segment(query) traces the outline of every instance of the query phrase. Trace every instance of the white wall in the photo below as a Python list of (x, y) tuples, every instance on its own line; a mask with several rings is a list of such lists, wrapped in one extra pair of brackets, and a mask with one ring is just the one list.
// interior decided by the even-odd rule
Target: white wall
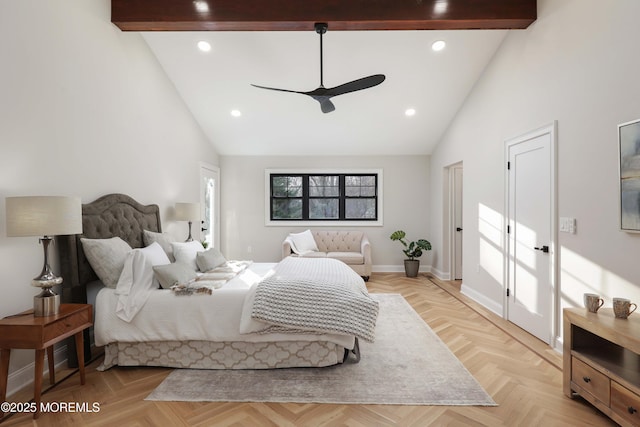
[[(199, 161), (218, 164), (217, 154), (203, 134), (139, 34), (122, 32), (110, 23), (110, 2), (106, 0), (21, 0), (0, 2), (0, 188), (0, 318), (30, 308), (37, 289), (30, 287), (30, 280), (40, 272), (43, 259), (42, 249), (36, 238), (6, 238), (4, 217), (5, 197), (21, 195), (72, 195), (81, 197), (85, 203), (109, 192), (127, 193), (142, 203), (159, 203), (165, 229), (181, 237), (186, 231), (186, 224), (171, 222), (172, 207), (176, 201), (199, 201)], [(12, 374), (33, 360), (33, 351), (13, 351), (10, 368)]]
[[(493, 306), (502, 307), (504, 286), (502, 241), (504, 206), (504, 141), (558, 120), (558, 216), (577, 217), (577, 234), (559, 233), (560, 267), (559, 284), (563, 306), (581, 306), (583, 293), (588, 291), (600, 293), (609, 307), (613, 296), (624, 296), (640, 302), (640, 235), (621, 232), (618, 228), (618, 170), (617, 125), (640, 117), (640, 56), (636, 55), (640, 33), (637, 18), (640, 14), (640, 3), (636, 0), (538, 0), (538, 21), (526, 30), (511, 31), (432, 155), (431, 171), (432, 209), (431, 235), (439, 249), (443, 244), (443, 168), (458, 161), (464, 161), (464, 284), (470, 291), (484, 295)], [(487, 221), (499, 236), (497, 240), (480, 232), (478, 224)], [(435, 268), (446, 270), (441, 253), (435, 260)], [(498, 244), (482, 245), (483, 241), (494, 241)]]
[[(428, 231), (430, 222), (429, 169), (429, 156), (311, 156), (307, 157), (287, 156), (272, 157), (260, 156), (221, 156), (221, 191), (222, 203), (221, 249), (228, 258), (238, 258), (264, 262), (273, 262), (281, 260), (281, 243), (289, 233), (301, 231), (310, 227), (265, 226), (265, 169), (276, 168), (352, 169), (378, 168), (383, 170), (384, 184), (384, 225), (376, 227), (357, 227), (365, 232), (371, 241), (374, 270), (402, 269), (404, 256), (399, 242), (389, 240), (390, 233), (398, 229), (406, 230), (409, 239), (431, 238)], [(427, 267), (430, 263), (430, 253), (421, 257), (421, 264)], [(317, 229), (336, 229), (336, 227), (311, 227)], [(347, 225), (339, 228), (344, 229), (355, 228)], [(251, 246), (251, 254), (247, 249)]]

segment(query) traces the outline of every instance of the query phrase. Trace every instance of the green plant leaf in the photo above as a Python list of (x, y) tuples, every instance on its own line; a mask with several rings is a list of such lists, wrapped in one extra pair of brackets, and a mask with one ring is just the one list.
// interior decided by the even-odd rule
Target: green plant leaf
[(396, 241), (396, 240), (400, 240), (400, 241), (405, 238), (406, 234), (405, 232), (401, 230), (397, 230), (391, 234), (390, 239)]
[(407, 249), (403, 249), (403, 253), (410, 259), (418, 258), (423, 255), (423, 251), (431, 250), (431, 246), (430, 242), (425, 239), (421, 239), (407, 243), (404, 239), (406, 237), (406, 233), (402, 230), (397, 230), (391, 234), (390, 239), (395, 241), (399, 241)]

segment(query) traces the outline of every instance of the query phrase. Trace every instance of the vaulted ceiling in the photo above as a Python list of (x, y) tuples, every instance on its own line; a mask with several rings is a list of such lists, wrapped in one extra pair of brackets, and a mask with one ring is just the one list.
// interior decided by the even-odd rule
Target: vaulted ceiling
[[(304, 0), (244, 0), (112, 0), (112, 21), (124, 31), (140, 31), (153, 52), (205, 133), (220, 153), (226, 155), (364, 155), (429, 154), (446, 129), (509, 30), (525, 28), (536, 18), (536, 0)], [(323, 37), (323, 84), (329, 88), (373, 74), (385, 74), (386, 80), (379, 86), (331, 98), (337, 110), (323, 115), (317, 102), (305, 95), (256, 89), (251, 84), (301, 91), (312, 91), (320, 85), (320, 53), (319, 36), (313, 29), (316, 22), (328, 22), (328, 31)], [(430, 46), (438, 40), (446, 42), (445, 50), (435, 51)], [(202, 40), (212, 48), (205, 53), (196, 47)], [(409, 108), (416, 112), (411, 117), (404, 114)]]

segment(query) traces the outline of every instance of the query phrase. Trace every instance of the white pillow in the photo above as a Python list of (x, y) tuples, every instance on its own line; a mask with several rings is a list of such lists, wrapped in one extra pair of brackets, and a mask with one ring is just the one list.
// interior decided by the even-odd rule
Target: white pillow
[(122, 272), (127, 255), (132, 249), (126, 242), (119, 237), (114, 237), (109, 239), (94, 239), (82, 238), (80, 239), (87, 259), (98, 277), (106, 287), (112, 288), (116, 288), (119, 278)]
[[(166, 265), (172, 263), (159, 243), (155, 242), (150, 245), (144, 248), (139, 249), (135, 249), (143, 254), (147, 262), (146, 265), (150, 269), (155, 266)], [(156, 278), (154, 278), (153, 287), (158, 288), (160, 284)]]
[(310, 230), (305, 231), (300, 233), (294, 233), (288, 234), (294, 244), (292, 247), (292, 249), (296, 254), (303, 255), (309, 252), (317, 251), (319, 250), (316, 243)]
[(171, 246), (172, 239), (169, 234), (165, 233), (159, 233), (147, 230), (143, 230), (143, 239), (145, 246), (148, 246), (155, 242), (159, 244), (165, 252), (171, 262), (175, 261), (173, 254), (173, 250)]
[(198, 268), (196, 261), (198, 251), (199, 252), (203, 252), (205, 249), (199, 241), (192, 241), (190, 242), (172, 242), (171, 244), (176, 262), (180, 262), (190, 267), (197, 272)]

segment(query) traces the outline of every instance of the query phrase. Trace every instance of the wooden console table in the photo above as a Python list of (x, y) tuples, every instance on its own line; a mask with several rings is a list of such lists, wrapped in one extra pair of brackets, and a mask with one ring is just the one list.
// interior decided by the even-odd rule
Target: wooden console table
[[(37, 409), (34, 413), (34, 419), (39, 417), (41, 398), (41, 391), (44, 362), (44, 352), (47, 351), (49, 370), (49, 376), (51, 384), (55, 384), (55, 377), (53, 357), (53, 344), (73, 335), (75, 338), (81, 384), (85, 385), (85, 374), (83, 344), (83, 330), (92, 325), (92, 306), (88, 304), (61, 304), (59, 314), (43, 317), (34, 317), (32, 310), (8, 317), (0, 320), (0, 403), (6, 401), (6, 393), (10, 355), (11, 349), (35, 349), (34, 401)], [(0, 420), (5, 414), (0, 411)]]
[(563, 370), (563, 387), (565, 395), (573, 398), (576, 394), (582, 397), (622, 426), (640, 426), (640, 316), (632, 315), (627, 319), (616, 319), (612, 309), (601, 309), (596, 313), (591, 313), (582, 308), (569, 308), (563, 310), (564, 319)]

